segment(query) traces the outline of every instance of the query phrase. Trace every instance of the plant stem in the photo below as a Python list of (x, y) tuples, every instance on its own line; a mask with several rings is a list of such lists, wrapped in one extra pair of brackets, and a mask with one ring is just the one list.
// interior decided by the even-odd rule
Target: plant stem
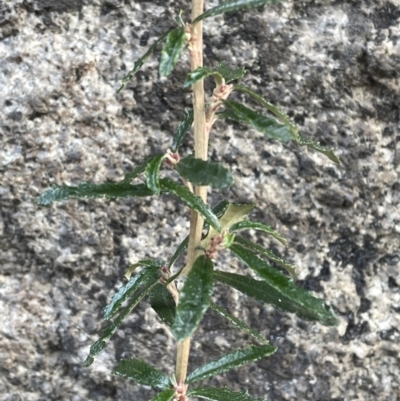
[[(208, 136), (206, 132), (205, 101), (203, 80), (200, 80), (193, 85), (194, 134), (194, 147), (195, 157), (207, 160), (208, 152)], [(196, 249), (200, 244), (204, 220), (197, 212), (191, 210), (190, 217), (190, 228), (187, 261), (183, 274), (187, 275), (195, 261), (196, 255)], [(203, 65), (203, 33), (202, 20), (191, 29), (191, 37), (189, 46), (192, 71)], [(188, 363), (190, 350), (190, 337), (189, 337), (178, 343), (177, 350), (176, 373), (177, 384), (182, 383), (186, 380)], [(203, 13), (204, 5), (204, 0), (192, 0), (192, 21), (198, 16)], [(195, 194), (201, 197), (206, 204), (207, 191), (207, 187), (195, 187)]]

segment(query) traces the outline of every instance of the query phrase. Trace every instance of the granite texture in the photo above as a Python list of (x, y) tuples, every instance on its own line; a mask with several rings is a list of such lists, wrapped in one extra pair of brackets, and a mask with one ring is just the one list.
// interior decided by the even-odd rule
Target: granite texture
[[(180, 89), (189, 64), (185, 56), (169, 80), (158, 78), (156, 57), (152, 57), (123, 92), (116, 94), (120, 79), (153, 41), (174, 24), (173, 17), (179, 9), (189, 11), (184, 1), (50, 0), (0, 0), (0, 313), (0, 401), (97, 400), (149, 400), (153, 391), (109, 374), (119, 358), (135, 355), (161, 367), (166, 373), (172, 373), (175, 348), (171, 335), (144, 302), (140, 306), (89, 369), (82, 366), (90, 345), (97, 339), (101, 326), (101, 309), (123, 282), (123, 273), (129, 264), (143, 257), (168, 257), (188, 231), (187, 210), (170, 197), (107, 201), (102, 199), (64, 202), (45, 208), (34, 204), (35, 197), (53, 184), (119, 179), (145, 156), (168, 149), (174, 130), (191, 101), (190, 91)], [(210, 19), (205, 26), (205, 62), (213, 67), (225, 59), (230, 66), (246, 66), (247, 74), (243, 82), (289, 113), (304, 135), (336, 148), (343, 164), (336, 166), (320, 155), (292, 144), (282, 146), (241, 125), (218, 123), (211, 139), (210, 155), (230, 166), (236, 179), (232, 190), (215, 192), (210, 198), (213, 205), (222, 198), (258, 204), (253, 216), (275, 227), (289, 239), (289, 250), (271, 243), (278, 252), (299, 265), (301, 284), (332, 304), (341, 322), (337, 329), (304, 322), (219, 286), (215, 298), (266, 336), (280, 349), (274, 356), (209, 381), (235, 389), (249, 389), (251, 395), (270, 401), (295, 400), (330, 401), (400, 401), (400, 281), (399, 277), (400, 215), (399, 205), (400, 139), (400, 6), (398, 0), (292, 1)], [(194, 368), (233, 348), (249, 345), (249, 339), (210, 311), (194, 338), (191, 363)], [(244, 269), (227, 254), (220, 255), (219, 265), (234, 269)], [(191, 139), (187, 139), (182, 154), (190, 152)], [(264, 236), (253, 234), (262, 243), (268, 243)]]

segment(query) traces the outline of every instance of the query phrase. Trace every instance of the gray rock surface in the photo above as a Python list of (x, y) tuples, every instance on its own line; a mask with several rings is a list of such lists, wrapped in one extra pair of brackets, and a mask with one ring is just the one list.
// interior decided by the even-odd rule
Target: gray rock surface
[[(169, 197), (110, 201), (102, 200), (68, 201), (45, 208), (34, 204), (35, 197), (53, 184), (119, 179), (146, 155), (168, 149), (173, 132), (191, 101), (190, 91), (180, 89), (189, 65), (185, 57), (169, 80), (158, 78), (156, 57), (152, 57), (123, 92), (116, 94), (120, 79), (153, 41), (173, 25), (173, 17), (181, 7), (188, 14), (187, 2), (169, 1), (63, 0), (13, 0), (0, 2), (0, 237), (0, 356), (0, 401), (95, 400), (149, 400), (153, 391), (109, 374), (120, 358), (136, 355), (172, 374), (175, 346), (170, 334), (144, 302), (89, 369), (82, 366), (90, 345), (97, 339), (101, 326), (101, 309), (123, 282), (123, 274), (128, 265), (140, 258), (169, 256), (188, 230), (187, 210)], [(205, 55), (209, 66), (225, 60), (232, 66), (246, 66), (244, 82), (289, 113), (302, 130), (302, 135), (335, 147), (343, 163), (337, 167), (318, 154), (291, 144), (283, 147), (240, 125), (218, 123), (211, 140), (210, 155), (233, 168), (236, 183), (232, 190), (213, 193), (212, 204), (223, 198), (258, 204), (254, 215), (289, 237), (290, 250), (274, 245), (275, 250), (299, 265), (301, 284), (332, 304), (341, 322), (338, 328), (326, 328), (277, 311), (220, 287), (215, 298), (280, 347), (276, 355), (210, 381), (236, 390), (249, 389), (251, 395), (271, 400), (400, 401), (400, 360), (399, 356), (400, 290), (399, 268), (400, 226), (399, 194), (400, 136), (400, 6), (398, 0), (292, 1), (210, 19), (205, 26)], [(250, 340), (210, 312), (194, 338), (191, 366), (196, 367), (233, 348), (248, 345)], [(223, 253), (218, 262), (234, 270), (243, 267)], [(182, 153), (191, 151), (188, 139)]]

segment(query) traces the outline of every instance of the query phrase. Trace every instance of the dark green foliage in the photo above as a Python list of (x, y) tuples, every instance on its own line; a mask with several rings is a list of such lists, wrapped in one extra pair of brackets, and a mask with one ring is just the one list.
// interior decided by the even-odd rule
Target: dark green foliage
[(187, 383), (191, 383), (221, 374), (232, 369), (238, 368), (250, 362), (253, 362), (265, 357), (269, 356), (276, 352), (277, 348), (267, 344), (260, 346), (252, 346), (243, 350), (238, 350), (227, 354), (217, 360), (214, 361), (200, 367), (190, 374), (187, 378)]
[(146, 167), (146, 182), (148, 187), (153, 193), (158, 194), (160, 193), (159, 175), (159, 171), (162, 163), (166, 155), (162, 154), (156, 156), (150, 160)]
[(241, 246), (252, 251), (253, 253), (260, 254), (267, 257), (269, 259), (287, 270), (290, 275), (294, 278), (297, 278), (296, 269), (295, 265), (281, 258), (275, 254), (272, 250), (264, 248), (264, 247), (258, 244), (248, 240), (238, 235), (236, 235), (234, 239), (233, 243)]
[(279, 123), (273, 118), (264, 116), (235, 101), (225, 100), (224, 105), (228, 107), (232, 117), (238, 121), (247, 123), (255, 129), (270, 138), (279, 140), (283, 142), (288, 142), (292, 140), (293, 136), (291, 130), (285, 125)]
[(183, 121), (178, 126), (173, 139), (171, 150), (172, 152), (176, 152), (180, 146), (186, 134), (187, 134), (193, 123), (193, 111), (192, 109), (185, 112), (185, 117)]
[(257, 332), (249, 327), (246, 323), (237, 318), (231, 314), (225, 309), (222, 307), (211, 302), (210, 304), (210, 308), (214, 309), (216, 311), (238, 328), (244, 331), (254, 338), (260, 342), (264, 344), (268, 344), (269, 342)]
[(165, 286), (159, 283), (153, 288), (149, 294), (149, 301), (151, 306), (155, 311), (163, 323), (167, 324), (168, 326), (172, 326), (175, 316), (176, 307), (175, 302), (171, 294)]
[(235, 277), (235, 275), (227, 276), (223, 276), (230, 273), (224, 273), (221, 280), (220, 272), (214, 272), (218, 277), (217, 279), (223, 281), (244, 293), (261, 301), (271, 304), (280, 309), (290, 312), (296, 313), (298, 316), (307, 320), (316, 321), (328, 326), (336, 326), (338, 322), (332, 310), (321, 300), (315, 297), (309, 292), (296, 285), (291, 278), (287, 277), (281, 272), (271, 267), (263, 260), (249, 250), (233, 244), (229, 249), (242, 260), (262, 278), (263, 282), (258, 281), (244, 276)]
[(184, 86), (186, 89), (198, 81), (205, 78), (209, 76), (213, 76), (215, 81), (218, 85), (222, 84), (223, 80), (227, 83), (240, 78), (244, 76), (245, 70), (243, 67), (235, 70), (231, 69), (224, 62), (219, 65), (217, 69), (213, 70), (206, 67), (200, 67), (193, 71), (189, 72), (186, 80), (185, 81)]
[(262, 399), (255, 399), (250, 397), (247, 392), (234, 392), (225, 388), (222, 389), (207, 387), (203, 388), (198, 388), (188, 391), (188, 395), (212, 401), (265, 401)]
[[(291, 139), (298, 143), (298, 144), (302, 146), (306, 146), (323, 154), (329, 158), (332, 161), (336, 163), (340, 163), (339, 159), (334, 152), (332, 148), (328, 148), (320, 146), (318, 142), (311, 141), (304, 138), (299, 135), (299, 128), (291, 122), (290, 118), (282, 111), (279, 108), (267, 101), (261, 96), (255, 92), (248, 88), (241, 85), (234, 85), (234, 90), (241, 91), (251, 96), (255, 100), (265, 107), (276, 116), (281, 123), (286, 125), (286, 127), (290, 130), (292, 137)], [(235, 119), (235, 112), (230, 114), (226, 115), (227, 118)], [(241, 117), (236, 117), (239, 119)]]
[(127, 75), (123, 77), (121, 85), (117, 92), (118, 93), (124, 89), (126, 85), (140, 69), (143, 65), (145, 60), (154, 52), (159, 44), (166, 38), (169, 33), (170, 32), (167, 32), (152, 45), (149, 49), (141, 58), (136, 61), (135, 61), (134, 65), (132, 69)]
[(220, 231), (220, 225), (218, 219), (209, 207), (205, 205), (201, 198), (195, 195), (186, 187), (182, 186), (175, 182), (167, 178), (163, 179), (160, 179), (160, 184), (161, 190), (165, 192), (169, 192), (173, 194), (183, 201), (186, 205), (195, 210), (204, 218), (206, 222), (212, 226), (215, 230)]
[(140, 384), (146, 385), (163, 389), (170, 388), (171, 386), (169, 377), (145, 362), (139, 359), (135, 358), (128, 359), (130, 360), (123, 359), (119, 365), (113, 370), (113, 373), (120, 376), (131, 379)]
[(196, 260), (186, 279), (180, 294), (180, 301), (177, 308), (175, 320), (171, 331), (178, 342), (190, 336), (197, 327), (209, 306), (210, 300), (213, 290), (213, 263), (205, 256), (199, 256)]
[(227, 188), (233, 184), (233, 179), (230, 171), (224, 167), (219, 163), (213, 162), (209, 159), (205, 161), (201, 159), (196, 159), (192, 155), (183, 159), (176, 165), (176, 169), (181, 176), (195, 185), (202, 186), (210, 186), (214, 188)]
[(278, 233), (269, 226), (264, 224), (260, 222), (256, 222), (248, 220), (244, 220), (235, 224), (230, 227), (230, 232), (234, 232), (246, 229), (253, 229), (262, 231), (267, 233), (276, 239), (280, 242), (285, 246), (287, 246), (287, 242), (285, 238), (284, 238)]
[(175, 394), (175, 390), (173, 389), (166, 389), (160, 393), (155, 397), (150, 400), (151, 401), (170, 401), (174, 398)]
[(234, 12), (244, 8), (249, 8), (258, 7), (263, 5), (267, 3), (276, 3), (281, 0), (229, 0), (231, 1), (226, 1), (215, 7), (205, 12), (198, 17), (193, 21), (193, 24), (206, 18), (218, 15), (224, 13)]
[(187, 236), (181, 243), (176, 250), (174, 254), (169, 261), (167, 266), (169, 270), (174, 264), (181, 254), (187, 249), (189, 241), (189, 236)]
[(161, 78), (169, 75), (173, 70), (185, 45), (185, 28), (183, 27), (173, 29), (173, 30), (169, 32), (167, 36), (166, 41), (162, 50), (160, 63), (159, 68)]

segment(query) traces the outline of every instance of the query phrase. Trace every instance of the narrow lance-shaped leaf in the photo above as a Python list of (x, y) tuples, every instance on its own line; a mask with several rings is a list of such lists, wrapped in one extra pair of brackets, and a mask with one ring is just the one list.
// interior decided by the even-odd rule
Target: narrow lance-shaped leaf
[(189, 236), (187, 236), (181, 243), (176, 250), (174, 254), (169, 261), (167, 266), (169, 270), (171, 268), (179, 257), (186, 249), (188, 246), (189, 240)]
[(182, 159), (175, 167), (180, 176), (198, 186), (210, 186), (214, 188), (227, 188), (233, 184), (233, 179), (230, 171), (221, 164), (222, 163), (213, 162), (209, 159), (205, 161), (201, 159), (195, 158), (192, 155)]
[(123, 90), (126, 85), (143, 65), (145, 60), (154, 52), (159, 44), (166, 38), (169, 33), (170, 32), (167, 32), (161, 37), (157, 40), (154, 43), (143, 56), (136, 61), (135, 61), (134, 65), (132, 69), (127, 75), (123, 77), (121, 85), (117, 92), (118, 93)]
[(128, 281), (129, 280), (130, 280), (132, 274), (137, 267), (141, 266), (145, 268), (149, 271), (157, 271), (158, 273), (158, 269), (164, 265), (166, 265), (164, 261), (160, 259), (146, 258), (148, 259), (143, 259), (138, 261), (137, 263), (133, 264), (130, 265), (124, 275)]
[(208, 10), (196, 18), (193, 22), (193, 24), (206, 18), (218, 15), (224, 13), (234, 12), (246, 7), (250, 8), (257, 7), (261, 6), (267, 3), (276, 3), (280, 0), (229, 0), (231, 1), (226, 1), (219, 5)]
[(236, 392), (229, 390), (225, 388), (219, 388), (205, 387), (203, 388), (196, 388), (188, 391), (187, 395), (190, 397), (196, 397), (201, 398), (212, 401), (264, 401), (264, 399), (255, 399), (250, 397), (247, 392)]
[(297, 278), (296, 267), (295, 265), (276, 255), (272, 250), (264, 248), (264, 247), (258, 244), (248, 240), (238, 235), (236, 235), (234, 239), (234, 244), (237, 244), (252, 251), (254, 253), (260, 254), (267, 257), (269, 259), (287, 270), (290, 275), (294, 278)]
[(103, 197), (110, 198), (143, 197), (152, 196), (153, 194), (151, 190), (144, 184), (131, 185), (124, 182), (113, 183), (109, 182), (103, 183), (98, 185), (85, 182), (75, 186), (70, 186), (66, 185), (54, 186), (37, 198), (37, 203), (41, 205), (50, 205), (52, 202), (65, 200), (73, 198), (96, 198)]
[(177, 128), (175, 135), (173, 139), (172, 147), (171, 148), (172, 152), (177, 152), (177, 151), (181, 144), (185, 136), (191, 127), (193, 123), (194, 114), (193, 113), (193, 109), (191, 109), (186, 111), (185, 117), (183, 121), (181, 122)]
[(153, 193), (158, 194), (160, 193), (159, 174), (159, 172), (161, 165), (163, 161), (166, 156), (165, 154), (161, 154), (152, 158), (152, 159), (148, 164), (146, 168), (146, 182), (148, 187)]
[(262, 278), (269, 288), (268, 293), (269, 303), (281, 309), (295, 313), (300, 317), (308, 320), (317, 321), (328, 326), (336, 325), (338, 322), (331, 308), (320, 299), (314, 297), (311, 293), (296, 285), (292, 279), (286, 276), (281, 272), (273, 268), (264, 261), (250, 251), (238, 245), (231, 245), (230, 250), (252, 269)]
[(257, 340), (265, 344), (269, 344), (268, 340), (267, 340), (259, 333), (252, 329), (244, 322), (231, 314), (225, 309), (219, 305), (215, 304), (212, 302), (210, 302), (210, 307), (220, 314), (234, 325), (240, 329), (244, 331)]
[(223, 102), (226, 107), (228, 107), (231, 112), (231, 116), (240, 121), (246, 122), (258, 131), (262, 133), (266, 136), (273, 139), (279, 140), (283, 142), (288, 142), (294, 139), (293, 135), (289, 127), (279, 123), (273, 118), (264, 116), (252, 110), (240, 103), (230, 100), (224, 100)]
[(122, 182), (129, 184), (132, 180), (138, 177), (141, 173), (145, 172), (146, 169), (148, 165), (155, 157), (159, 157), (159, 154), (148, 157), (141, 164), (137, 166), (130, 172), (126, 174)]
[(210, 300), (213, 290), (213, 264), (210, 259), (203, 255), (197, 258), (186, 278), (185, 282), (180, 294), (180, 301), (177, 308), (175, 320), (171, 331), (178, 342), (192, 335), (209, 306)]
[(239, 78), (243, 77), (245, 73), (245, 69), (242, 67), (238, 69), (232, 69), (227, 66), (225, 62), (223, 62), (214, 70), (210, 69), (206, 67), (198, 67), (196, 70), (189, 72), (187, 77), (184, 83), (184, 87), (187, 88), (191, 86), (198, 81), (205, 78), (209, 76), (213, 76), (216, 84), (221, 85), (223, 82), (228, 83)]
[(285, 246), (287, 247), (287, 243), (286, 239), (282, 237), (279, 233), (274, 230), (269, 226), (259, 222), (256, 222), (248, 220), (244, 220), (235, 224), (230, 227), (230, 232), (235, 232), (240, 230), (249, 229), (253, 229), (262, 231), (267, 233), (272, 236), (280, 242)]
[(277, 351), (277, 347), (265, 344), (261, 346), (251, 346), (248, 348), (231, 352), (218, 359), (200, 367), (190, 374), (187, 378), (186, 382), (191, 383), (221, 374), (232, 369), (238, 368), (248, 363), (256, 361), (271, 355)]
[(150, 400), (151, 401), (170, 401), (174, 398), (175, 394), (175, 389), (166, 389), (160, 393), (155, 397)]
[(133, 380), (138, 383), (143, 385), (147, 385), (153, 387), (157, 387), (163, 389), (171, 387), (170, 379), (165, 374), (148, 364), (142, 360), (136, 358), (132, 358), (128, 360), (123, 358), (118, 366), (114, 369), (112, 373)]
[(172, 326), (175, 318), (176, 308), (175, 302), (171, 294), (168, 290), (164, 284), (158, 283), (152, 290), (149, 294), (149, 300), (150, 304), (153, 309), (157, 314), (163, 323), (167, 324), (168, 326)]
[(163, 179), (160, 179), (160, 184), (161, 190), (165, 192), (169, 192), (173, 194), (182, 200), (186, 205), (195, 210), (205, 219), (205, 221), (218, 231), (220, 231), (220, 225), (218, 219), (209, 207), (203, 202), (201, 198), (195, 195), (187, 188), (167, 178)]
[(181, 27), (172, 30), (167, 34), (166, 42), (163, 47), (161, 57), (159, 69), (161, 77), (165, 77), (169, 75), (173, 70), (185, 45), (185, 27)]
[(144, 287), (143, 286), (141, 291), (133, 296), (128, 304), (113, 322), (111, 325), (104, 329), (100, 337), (90, 348), (89, 354), (84, 363), (84, 366), (90, 366), (94, 362), (94, 358), (106, 347), (108, 341), (111, 337), (117, 330), (123, 322), (124, 320), (131, 312), (140, 302), (152, 289), (157, 283), (157, 278), (157, 276), (152, 284), (149, 280)]
[[(284, 124), (289, 128), (293, 136), (293, 140), (297, 142), (300, 146), (306, 146), (315, 150), (327, 156), (330, 160), (336, 163), (340, 163), (340, 160), (334, 152), (333, 148), (322, 147), (318, 142), (311, 141), (304, 138), (299, 135), (299, 129), (290, 119), (285, 113), (276, 106), (267, 101), (261, 96), (247, 87), (240, 85), (234, 85), (233, 90), (241, 91), (249, 95), (258, 102), (265, 107), (271, 112)], [(227, 115), (225, 117), (229, 118), (233, 116)]]

